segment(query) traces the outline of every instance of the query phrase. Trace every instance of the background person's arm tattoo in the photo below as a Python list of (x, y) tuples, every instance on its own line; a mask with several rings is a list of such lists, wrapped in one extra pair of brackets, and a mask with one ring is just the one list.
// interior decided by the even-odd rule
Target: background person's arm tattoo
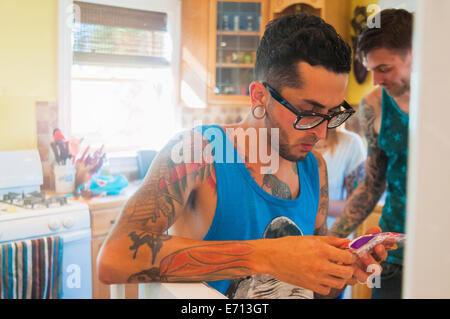
[(331, 235), (342, 237), (346, 237), (354, 231), (374, 209), (379, 199), (386, 188), (386, 179), (387, 157), (383, 150), (378, 147), (378, 135), (375, 129), (375, 124), (376, 114), (373, 106), (368, 103), (364, 98), (360, 106), (360, 112), (361, 125), (366, 137), (368, 146), (368, 153), (365, 165), (365, 178), (352, 193), (342, 214), (333, 225), (330, 230)]
[(362, 161), (351, 173), (344, 177), (344, 187), (346, 191), (347, 195), (347, 198), (349, 198), (358, 185), (364, 180), (365, 174), (365, 166), (366, 162)]

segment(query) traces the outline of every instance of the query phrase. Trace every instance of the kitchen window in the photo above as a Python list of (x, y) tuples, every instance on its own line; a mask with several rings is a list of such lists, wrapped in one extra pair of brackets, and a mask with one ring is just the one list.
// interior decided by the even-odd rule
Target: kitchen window
[(162, 12), (118, 7), (101, 4), (74, 1), (74, 22), (72, 26), (72, 43), (73, 63), (71, 69), (70, 98), (70, 121), (71, 135), (83, 138), (86, 144), (96, 148), (104, 144), (107, 152), (134, 152), (140, 149), (152, 149), (159, 150), (177, 130), (175, 107), (176, 75), (172, 64), (173, 56), (173, 35), (168, 28), (167, 13)]
[(173, 110), (170, 106), (173, 87), (169, 84), (173, 82), (170, 69), (166, 68), (145, 69), (74, 65), (72, 69), (72, 101), (71, 118), (72, 134), (86, 139), (86, 142), (92, 145), (105, 145), (109, 151), (133, 151), (142, 148), (159, 149), (164, 141), (162, 138), (165, 132), (175, 119)]

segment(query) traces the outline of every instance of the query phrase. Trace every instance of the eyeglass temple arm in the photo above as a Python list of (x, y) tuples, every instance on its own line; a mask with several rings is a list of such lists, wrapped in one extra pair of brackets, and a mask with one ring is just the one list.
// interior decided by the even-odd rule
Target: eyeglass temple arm
[(272, 97), (285, 107), (298, 116), (301, 116), (300, 112), (294, 108), (283, 98), (273, 89), (266, 83), (264, 81), (262, 84), (268, 89)]

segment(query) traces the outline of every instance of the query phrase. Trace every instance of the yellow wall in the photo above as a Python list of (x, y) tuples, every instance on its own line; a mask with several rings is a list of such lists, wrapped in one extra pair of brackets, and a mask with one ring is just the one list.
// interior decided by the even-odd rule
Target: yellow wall
[(35, 105), (36, 101), (57, 101), (57, 0), (0, 0), (0, 150), (14, 150), (37, 148)]
[(325, 0), (325, 13), (323, 17), (326, 22), (332, 25), (344, 40), (348, 43), (350, 43), (350, 7), (352, 0)]
[[(358, 84), (354, 76), (353, 69), (352, 70), (349, 79), (348, 89), (346, 98), (349, 103), (353, 105), (359, 105), (359, 104), (363, 97), (376, 88), (372, 84), (371, 72), (367, 75), (366, 81), (362, 84)], [(353, 13), (356, 6), (367, 6), (371, 4), (378, 4), (378, 0), (351, 0), (351, 7), (349, 24), (350, 32), (350, 37), (354, 35), (353, 29), (350, 24), (350, 22), (353, 17)], [(349, 44), (351, 44), (351, 39), (349, 39)]]

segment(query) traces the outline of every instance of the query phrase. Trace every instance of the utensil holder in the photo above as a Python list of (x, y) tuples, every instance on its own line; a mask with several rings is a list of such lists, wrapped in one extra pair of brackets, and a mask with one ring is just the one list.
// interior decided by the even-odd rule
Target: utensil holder
[(61, 194), (66, 194), (73, 193), (75, 188), (75, 167), (70, 163), (64, 165), (55, 165), (54, 167), (55, 185), (55, 189), (56, 193)]

